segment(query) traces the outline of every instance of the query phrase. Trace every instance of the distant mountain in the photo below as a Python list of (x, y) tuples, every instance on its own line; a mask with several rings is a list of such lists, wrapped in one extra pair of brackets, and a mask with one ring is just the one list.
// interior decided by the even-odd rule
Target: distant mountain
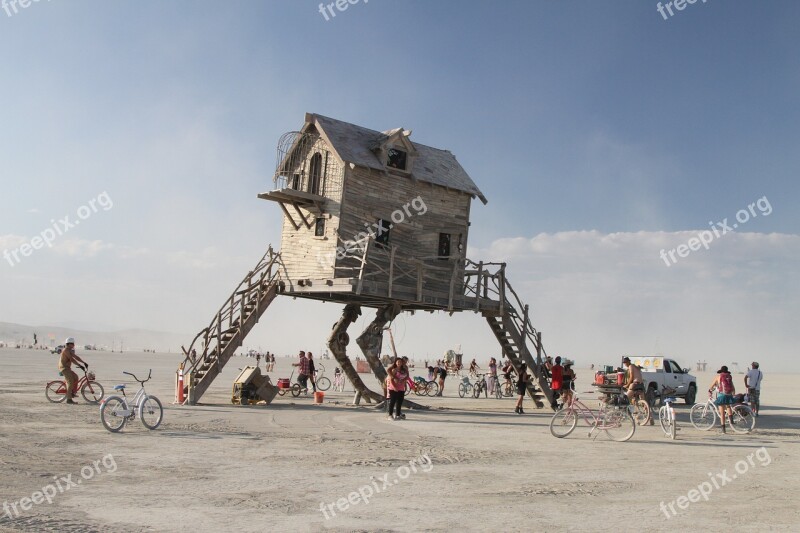
[(86, 345), (92, 345), (98, 349), (139, 351), (147, 349), (163, 352), (180, 352), (181, 345), (188, 345), (194, 335), (188, 335), (139, 329), (132, 329), (113, 331), (92, 331), (53, 326), (32, 326), (0, 322), (0, 342), (12, 345), (21, 344), (26, 346), (34, 343), (34, 334), (38, 335), (38, 345), (53, 346), (62, 344), (67, 337), (74, 337), (76, 341), (76, 346), (82, 349)]

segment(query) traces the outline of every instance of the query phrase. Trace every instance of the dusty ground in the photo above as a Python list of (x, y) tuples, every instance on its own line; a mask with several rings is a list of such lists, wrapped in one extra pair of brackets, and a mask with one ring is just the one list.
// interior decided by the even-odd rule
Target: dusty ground
[[(147, 431), (138, 420), (117, 435), (103, 429), (96, 405), (49, 404), (44, 395), (44, 382), (57, 376), (55, 356), (45, 352), (0, 349), (0, 503), (7, 502), (9, 511), (0, 510), (0, 531), (204, 531), (536, 531), (591, 530), (610, 531), (715, 530), (725, 523), (728, 531), (800, 529), (796, 505), (800, 495), (800, 402), (794, 393), (798, 376), (765, 374), (764, 408), (755, 432), (747, 436), (695, 431), (688, 423), (688, 408), (679, 408), (679, 441), (666, 440), (659, 427), (640, 427), (631, 441), (617, 444), (602, 435), (592, 441), (582, 425), (567, 439), (554, 439), (547, 430), (551, 412), (528, 407), (526, 416), (513, 414), (513, 400), (458, 399), (455, 380), (448, 381), (446, 397), (421, 400), (437, 409), (409, 412), (407, 421), (393, 423), (370, 407), (347, 407), (353, 393), (328, 393), (325, 405), (313, 405), (311, 398), (281, 397), (270, 407), (242, 407), (229, 404), (231, 381), (249, 360), (235, 357), (198, 407), (171, 406), (177, 355), (85, 353), (107, 391), (123, 381), (122, 369), (144, 374), (152, 366), (155, 379), (147, 390), (163, 399), (166, 420), (158, 431)], [(22, 511), (19, 501), (39, 491), (56, 491), (48, 500)], [(282, 359), (272, 377), (289, 377), (289, 360)], [(579, 371), (579, 390), (588, 390), (589, 370)], [(708, 502), (692, 490), (699, 486), (708, 492)], [(323, 361), (331, 376), (334, 362)], [(69, 475), (76, 484), (64, 491)]]

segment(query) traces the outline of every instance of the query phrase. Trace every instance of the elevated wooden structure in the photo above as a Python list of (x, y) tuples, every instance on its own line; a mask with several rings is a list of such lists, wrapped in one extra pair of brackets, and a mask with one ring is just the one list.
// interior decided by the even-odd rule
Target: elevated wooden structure
[[(522, 302), (507, 280), (505, 263), (476, 263), (465, 258), (471, 200), (487, 201), (452, 153), (410, 141), (411, 132), (402, 128), (379, 132), (319, 115), (307, 114), (302, 130), (285, 134), (279, 141), (274, 189), (257, 196), (279, 204), (284, 214), (281, 253), (269, 250), (185, 351), (189, 377), (186, 390), (188, 404), (196, 403), (275, 297), (282, 295), (344, 304), (345, 308), (327, 343), (361, 398), (379, 402), (384, 395), (369, 390), (351, 364), (346, 352), (350, 339), (347, 330), (365, 307), (378, 309), (375, 319), (359, 337), (358, 343), (380, 384), (386, 373), (378, 358), (383, 327), (403, 311), (476, 312), (485, 317), (504, 353), (517, 369), (524, 362), (535, 377), (528, 390), (539, 406), (544, 401), (553, 405), (553, 396), (543, 370), (544, 351), (540, 333), (530, 324), (529, 307)], [(195, 348), (200, 355), (194, 362), (189, 355)]]

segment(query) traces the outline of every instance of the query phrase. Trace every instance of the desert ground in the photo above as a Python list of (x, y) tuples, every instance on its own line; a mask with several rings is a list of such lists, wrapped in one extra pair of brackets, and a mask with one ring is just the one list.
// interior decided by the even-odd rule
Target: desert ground
[[(48, 352), (6, 349), (0, 351), (0, 504), (0, 532), (21, 531), (85, 532), (206, 531), (665, 531), (752, 530), (797, 531), (800, 526), (796, 503), (800, 498), (800, 402), (795, 391), (799, 376), (772, 374), (764, 364), (763, 409), (754, 432), (748, 435), (697, 431), (689, 425), (688, 407), (678, 406), (679, 439), (669, 441), (658, 426), (638, 427), (632, 440), (618, 444), (602, 434), (590, 439), (584, 422), (567, 439), (554, 439), (547, 427), (553, 412), (526, 403), (526, 415), (514, 414), (512, 399), (459, 399), (456, 379), (448, 379), (444, 398), (411, 398), (432, 408), (424, 411), (408, 411), (405, 421), (392, 421), (372, 406), (353, 407), (350, 384), (344, 393), (327, 392), (323, 405), (314, 405), (311, 397), (279, 397), (269, 406), (235, 406), (230, 403), (231, 385), (240, 368), (255, 360), (235, 356), (198, 406), (174, 406), (174, 372), (181, 358), (175, 354), (82, 352), (109, 395), (116, 384), (127, 383), (130, 397), (138, 388), (122, 371), (154, 375), (146, 390), (160, 398), (166, 409), (162, 426), (150, 432), (137, 420), (115, 435), (101, 425), (98, 407), (78, 399), (79, 405), (49, 404), (44, 395), (44, 383), (57, 378), (56, 357)], [(579, 368), (579, 396), (592, 406), (597, 403), (588, 392), (592, 371)], [(289, 377), (292, 359), (279, 358), (273, 378)], [(327, 375), (332, 377), (335, 361), (323, 359)], [(703, 391), (713, 374), (697, 375)], [(737, 387), (742, 387), (743, 375), (735, 375)], [(377, 390), (374, 378), (365, 380)]]

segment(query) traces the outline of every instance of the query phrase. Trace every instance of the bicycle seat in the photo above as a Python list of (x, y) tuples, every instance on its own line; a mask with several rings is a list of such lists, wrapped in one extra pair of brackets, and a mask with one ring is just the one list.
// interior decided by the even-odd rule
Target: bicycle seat
[(666, 402), (675, 403), (677, 402), (677, 399), (674, 397), (667, 397), (663, 400)]
[(116, 385), (114, 388), (114, 390), (120, 391), (124, 391), (124, 390), (126, 386), (127, 385), (121, 384), (120, 385)]

